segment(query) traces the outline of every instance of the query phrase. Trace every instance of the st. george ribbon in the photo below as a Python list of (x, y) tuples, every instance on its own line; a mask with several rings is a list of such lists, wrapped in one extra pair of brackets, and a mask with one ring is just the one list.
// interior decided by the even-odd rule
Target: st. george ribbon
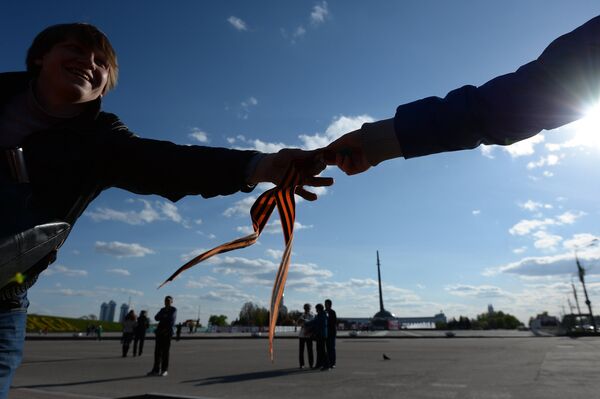
[(281, 301), (283, 296), (291, 255), (295, 217), (295, 204), (294, 193), (297, 186), (301, 184), (301, 177), (292, 163), (287, 171), (284, 178), (280, 184), (260, 195), (253, 205), (250, 211), (254, 232), (249, 235), (218, 246), (199, 255), (182, 266), (158, 287), (159, 288), (173, 280), (182, 272), (215, 255), (252, 245), (257, 241), (276, 205), (279, 213), (286, 246), (275, 279), (271, 297), (269, 321), (269, 352), (271, 361), (273, 361), (273, 338)]

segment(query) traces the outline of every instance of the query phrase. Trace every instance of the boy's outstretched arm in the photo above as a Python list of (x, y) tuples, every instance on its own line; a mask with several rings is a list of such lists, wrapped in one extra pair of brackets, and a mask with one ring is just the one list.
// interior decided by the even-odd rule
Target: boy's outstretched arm
[(317, 176), (325, 169), (326, 165), (322, 150), (307, 151), (299, 149), (283, 149), (278, 152), (262, 155), (253, 171), (248, 178), (248, 184), (257, 184), (263, 182), (268, 182), (276, 184), (280, 183), (291, 163), (293, 163), (297, 171), (301, 176), (303, 184), (296, 189), (296, 194), (309, 201), (313, 201), (317, 199), (317, 195), (305, 189), (304, 186), (309, 186), (318, 187), (329, 186), (333, 184), (333, 179), (328, 177), (321, 177)]

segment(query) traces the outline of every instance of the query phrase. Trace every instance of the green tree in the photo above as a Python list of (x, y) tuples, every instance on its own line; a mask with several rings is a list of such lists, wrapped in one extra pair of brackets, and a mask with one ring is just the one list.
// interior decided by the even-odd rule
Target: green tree
[(257, 305), (252, 302), (247, 302), (243, 304), (238, 316), (238, 319), (232, 324), (243, 326), (255, 326), (262, 327), (268, 325), (268, 310), (265, 308)]
[(225, 315), (211, 315), (208, 320), (209, 324), (216, 326), (220, 326), (220, 327), (228, 325), (227, 320), (227, 316)]
[(479, 328), (487, 330), (490, 329), (516, 329), (522, 324), (515, 316), (499, 311), (491, 314), (485, 313), (478, 315), (476, 320)]

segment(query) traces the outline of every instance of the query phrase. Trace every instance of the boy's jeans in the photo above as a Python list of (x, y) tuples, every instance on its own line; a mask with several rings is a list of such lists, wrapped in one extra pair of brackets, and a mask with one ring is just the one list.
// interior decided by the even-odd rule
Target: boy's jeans
[[(8, 310), (4, 303), (0, 302), (0, 399), (7, 398), (14, 373), (21, 362), (23, 351), (26, 328), (27, 310), (28, 301), (25, 294), (20, 300), (20, 306)], [(9, 305), (14, 307), (14, 304)]]

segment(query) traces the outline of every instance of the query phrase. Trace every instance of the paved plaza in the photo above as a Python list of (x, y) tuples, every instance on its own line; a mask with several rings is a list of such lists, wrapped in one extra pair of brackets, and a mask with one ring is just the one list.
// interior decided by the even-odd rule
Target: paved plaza
[[(428, 337), (393, 337), (381, 332), (373, 336), (366, 335), (358, 338), (341, 337), (338, 341), (338, 365), (336, 369), (324, 372), (298, 369), (297, 338), (278, 339), (275, 343), (275, 362), (271, 363), (267, 355), (268, 341), (262, 338), (204, 339), (185, 339), (172, 344), (170, 369), (168, 377), (145, 377), (152, 365), (154, 341), (147, 341), (144, 356), (121, 358), (119, 340), (90, 341), (86, 340), (30, 340), (26, 341), (24, 361), (14, 378), (10, 399), (54, 399), (59, 398), (86, 399), (144, 397), (227, 398), (418, 398), (461, 398), (484, 399), (535, 398), (600, 398), (600, 338), (591, 337), (575, 339), (563, 337), (537, 338), (524, 334), (490, 335), (477, 338), (458, 335), (453, 338), (443, 338), (441, 334), (432, 334)], [(392, 360), (383, 360), (384, 353)]]

